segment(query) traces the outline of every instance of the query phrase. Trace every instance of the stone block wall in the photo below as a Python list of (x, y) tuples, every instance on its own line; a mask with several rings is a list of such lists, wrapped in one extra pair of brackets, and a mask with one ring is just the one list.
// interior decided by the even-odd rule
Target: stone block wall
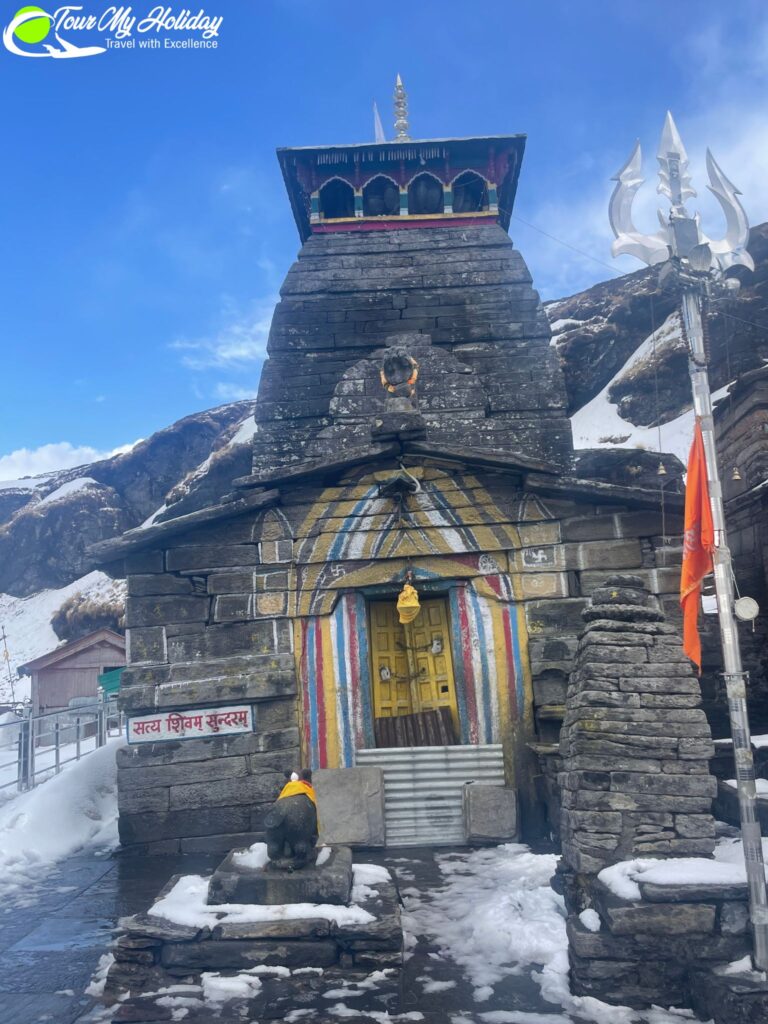
[(169, 539), (164, 546), (127, 557), (128, 593), (126, 616), (129, 667), (124, 671), (120, 697), (128, 715), (248, 703), (254, 707), (256, 733), (127, 745), (118, 752), (119, 829), (122, 844), (131, 851), (157, 853), (222, 851), (263, 838), (263, 816), (284, 782), (283, 772), (300, 764), (295, 674), (291, 621), (278, 613), (285, 610), (287, 576), (281, 550), (274, 522), (250, 515)]
[[(378, 495), (378, 482), (400, 469), (393, 459), (345, 472), (320, 484), (300, 481), (284, 485), (273, 507), (207, 521), (183, 533), (169, 529), (144, 550), (128, 556), (128, 660), (120, 696), (129, 715), (249, 703), (255, 708), (255, 736), (141, 744), (120, 753), (120, 808), (122, 841), (134, 850), (222, 849), (260, 834), (262, 816), (285, 771), (299, 764), (334, 767), (353, 764), (354, 747), (372, 745), (364, 723), (329, 715), (325, 761), (307, 747), (321, 702), (334, 709), (338, 687), (370, 687), (366, 634), (366, 598), (396, 594), (409, 567), (426, 593), (445, 594), (470, 586), (479, 599), (458, 602), (471, 615), (492, 620), (500, 716), (469, 742), (508, 742), (509, 782), (528, 789), (522, 800), (522, 822), (528, 835), (542, 827), (532, 810), (537, 789), (556, 803), (554, 788), (536, 781), (536, 761), (526, 745), (539, 738), (538, 752), (555, 751), (565, 704), (566, 681), (576, 653), (583, 612), (591, 594), (618, 568), (639, 574), (656, 604), (676, 606), (676, 554), (665, 540), (677, 522), (670, 512), (663, 523), (656, 511), (521, 491), (518, 481), (486, 473), (432, 468), (425, 457), (408, 456), (406, 461), (422, 487), (404, 528), (390, 502)], [(310, 635), (329, 647), (321, 674), (304, 655)], [(352, 680), (337, 657), (338, 636), (361, 663)], [(465, 664), (459, 609), (452, 611), (456, 665)], [(482, 686), (485, 676), (479, 671), (462, 685)], [(503, 737), (499, 731), (509, 702), (510, 713)], [(508, 665), (515, 665), (511, 688), (508, 680)]]
[[(262, 475), (301, 460), (320, 431), (332, 425), (331, 399), (347, 370), (396, 334), (428, 334), (435, 348), (460, 360), (483, 388), (483, 408), (466, 416), (433, 410), (430, 441), (490, 446), (497, 450), (518, 452), (565, 467), (573, 450), (562, 373), (550, 343), (550, 325), (523, 259), (499, 224), (384, 231), (317, 234), (307, 240), (285, 279), (270, 331), (268, 357), (262, 370), (256, 413), (259, 431), (254, 440), (254, 472)], [(343, 444), (338, 440), (324, 455), (343, 455)], [(370, 441), (365, 427), (361, 443)]]

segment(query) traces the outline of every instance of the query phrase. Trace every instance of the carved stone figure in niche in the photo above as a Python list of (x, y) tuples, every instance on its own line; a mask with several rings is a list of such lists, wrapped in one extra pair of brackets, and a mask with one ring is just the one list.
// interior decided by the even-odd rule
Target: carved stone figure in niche
[(299, 870), (308, 864), (314, 864), (318, 837), (318, 823), (316, 801), (311, 771), (307, 769), (299, 773), (286, 773), (288, 779), (276, 802), (265, 818), (265, 827), (268, 856), (272, 867), (289, 871)]

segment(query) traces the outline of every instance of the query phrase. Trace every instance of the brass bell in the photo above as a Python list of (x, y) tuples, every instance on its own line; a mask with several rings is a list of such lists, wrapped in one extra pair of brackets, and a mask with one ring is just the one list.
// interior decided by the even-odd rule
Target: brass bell
[(731, 480), (736, 481), (741, 481), (742, 477), (740, 472), (738, 466), (734, 466), (731, 476)]
[(663, 476), (667, 475), (667, 471), (662, 460), (660, 462), (657, 469), (657, 476)]

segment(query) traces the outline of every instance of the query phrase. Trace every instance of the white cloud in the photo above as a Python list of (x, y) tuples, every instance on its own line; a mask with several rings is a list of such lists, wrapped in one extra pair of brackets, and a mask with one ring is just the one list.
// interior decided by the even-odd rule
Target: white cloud
[(224, 402), (231, 402), (255, 398), (257, 393), (257, 388), (246, 388), (230, 382), (218, 382), (215, 386), (213, 392), (214, 397)]
[(171, 343), (171, 347), (181, 352), (181, 362), (186, 368), (197, 371), (215, 367), (231, 369), (251, 366), (265, 358), (267, 341), (274, 307), (278, 299), (276, 295), (255, 301), (245, 313), (236, 313), (230, 309), (225, 315), (223, 326), (210, 336), (196, 339), (179, 339)]
[(93, 447), (85, 445), (78, 446), (66, 441), (42, 445), (33, 449), (21, 448), (0, 457), (0, 480), (16, 480), (26, 476), (34, 476), (85, 465), (115, 455), (125, 453), (133, 448), (137, 442), (108, 451), (101, 451)]

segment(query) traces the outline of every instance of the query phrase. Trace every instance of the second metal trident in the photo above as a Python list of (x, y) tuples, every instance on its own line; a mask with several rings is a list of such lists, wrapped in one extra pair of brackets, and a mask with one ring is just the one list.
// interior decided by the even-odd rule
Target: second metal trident
[(691, 216), (685, 206), (685, 199), (696, 196), (688, 172), (688, 158), (672, 116), (668, 111), (657, 156), (660, 164), (658, 192), (666, 196), (672, 206), (667, 217), (659, 210), (660, 232), (641, 235), (632, 222), (633, 197), (642, 184), (640, 142), (616, 178), (617, 184), (610, 202), (609, 217), (614, 236), (613, 255), (631, 254), (649, 265), (662, 264), (660, 283), (679, 289), (683, 325), (689, 348), (689, 366), (695, 415), (700, 421), (704, 445), (709, 492), (715, 536), (714, 571), (719, 623), (736, 770), (742, 838), (749, 892), (755, 967), (768, 971), (768, 906), (760, 826), (756, 813), (756, 786), (746, 699), (746, 674), (743, 670), (734, 607), (734, 585), (730, 551), (728, 547), (721, 485), (718, 469), (702, 316), (702, 304), (715, 297), (738, 289), (739, 282), (723, 273), (738, 264), (754, 270), (753, 260), (746, 250), (750, 228), (736, 188), (725, 176), (708, 150), (706, 155), (711, 190), (719, 202), (726, 217), (726, 235), (719, 241), (710, 240), (701, 230), (699, 214)]

